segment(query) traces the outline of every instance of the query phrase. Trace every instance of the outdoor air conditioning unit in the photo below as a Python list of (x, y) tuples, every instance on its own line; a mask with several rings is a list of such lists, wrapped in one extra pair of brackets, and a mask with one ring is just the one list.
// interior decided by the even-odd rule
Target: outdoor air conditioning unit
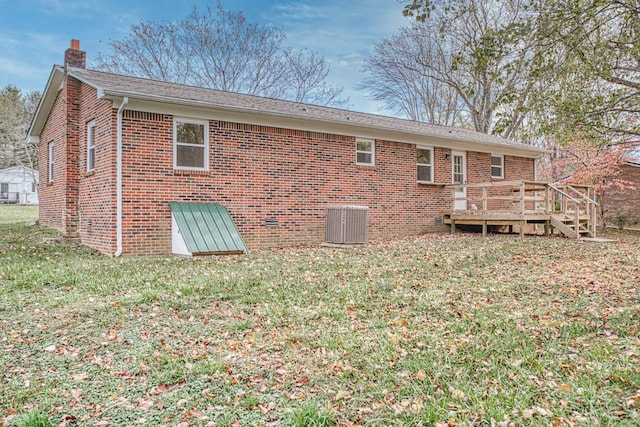
[(331, 205), (327, 207), (326, 224), (326, 242), (340, 244), (363, 244), (367, 242), (368, 214), (368, 207), (364, 206), (344, 205)]

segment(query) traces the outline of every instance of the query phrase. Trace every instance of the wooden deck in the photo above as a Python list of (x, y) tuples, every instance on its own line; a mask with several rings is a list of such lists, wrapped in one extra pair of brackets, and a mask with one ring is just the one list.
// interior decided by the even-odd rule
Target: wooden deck
[[(596, 237), (596, 210), (590, 187), (584, 186), (558, 186), (546, 183), (527, 181), (507, 181), (498, 182), (452, 185), (448, 185), (452, 190), (465, 188), (467, 197), (453, 199), (452, 209), (443, 213), (443, 222), (450, 225), (452, 234), (456, 232), (456, 227), (462, 225), (480, 225), (484, 236), (492, 228), (506, 229), (512, 233), (516, 228), (521, 236), (531, 233), (540, 233), (540, 223), (544, 234), (548, 235), (556, 231), (570, 238)], [(465, 201), (468, 209), (462, 210), (453, 207), (461, 201)]]

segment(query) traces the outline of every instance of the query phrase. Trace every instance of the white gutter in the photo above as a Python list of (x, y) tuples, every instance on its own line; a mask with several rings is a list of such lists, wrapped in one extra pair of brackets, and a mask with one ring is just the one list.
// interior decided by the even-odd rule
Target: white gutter
[[(375, 121), (375, 115), (327, 108), (336, 112), (335, 116), (321, 117), (302, 114), (297, 115), (290, 112), (267, 110), (254, 106), (247, 106), (216, 104), (208, 101), (203, 101), (129, 91), (103, 89), (103, 96), (111, 99), (129, 95), (135, 96), (135, 103), (143, 102), (145, 111), (163, 113), (167, 113), (167, 108), (154, 109), (150, 104), (157, 103), (189, 107), (206, 111), (204, 118), (212, 118), (213, 114), (216, 119), (227, 120), (260, 125), (299, 129), (327, 133), (337, 133), (377, 139), (385, 139), (412, 144), (422, 142), (422, 138), (436, 138), (455, 142), (457, 146), (446, 145), (446, 147), (462, 150), (474, 150), (464, 144), (486, 147), (479, 151), (533, 158), (548, 151), (540, 148), (464, 129), (430, 126), (441, 131), (416, 132), (410, 120), (401, 120), (409, 127), (403, 128), (383, 126)], [(307, 106), (306, 108), (326, 110), (327, 107)], [(366, 116), (371, 120), (367, 121), (356, 120), (362, 116)], [(300, 104), (301, 111), (305, 111), (305, 106)], [(383, 115), (382, 119), (394, 119)], [(427, 124), (415, 122), (418, 126)]]
[(117, 147), (116, 170), (116, 231), (117, 247), (114, 256), (117, 257), (122, 254), (123, 249), (122, 214), (122, 132), (122, 113), (124, 108), (128, 102), (128, 97), (124, 97), (118, 110), (117, 115)]

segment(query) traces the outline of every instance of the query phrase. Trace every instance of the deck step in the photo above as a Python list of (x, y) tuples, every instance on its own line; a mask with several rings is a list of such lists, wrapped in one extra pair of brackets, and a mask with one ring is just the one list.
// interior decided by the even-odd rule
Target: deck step
[(586, 224), (580, 223), (578, 225), (577, 234), (576, 231), (576, 227), (573, 219), (563, 216), (555, 215), (551, 215), (551, 225), (560, 232), (567, 237), (575, 239), (582, 237), (584, 235), (591, 236), (591, 232), (588, 227), (588, 221)]
[(562, 218), (556, 215), (551, 215), (551, 225), (560, 232), (564, 235), (569, 238), (576, 239), (579, 237), (579, 233), (577, 234), (573, 227), (568, 225), (564, 222)]

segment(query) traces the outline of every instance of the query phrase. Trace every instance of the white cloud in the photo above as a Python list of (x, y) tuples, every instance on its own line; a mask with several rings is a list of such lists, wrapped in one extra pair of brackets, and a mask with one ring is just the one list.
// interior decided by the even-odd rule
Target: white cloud
[(324, 56), (332, 67), (331, 79), (345, 87), (344, 95), (350, 97), (352, 109), (370, 112), (381, 112), (380, 108), (373, 102), (367, 99), (365, 93), (356, 86), (363, 80), (362, 67), (365, 59), (371, 54), (376, 43), (391, 35), (407, 21), (402, 15), (402, 3), (386, 0), (356, 0), (346, 3), (342, 0), (327, 0), (320, 2), (307, 0), (300, 1), (277, 2), (273, 7), (260, 10), (262, 18), (270, 22), (278, 23), (286, 31), (288, 43), (296, 48), (309, 48)]

